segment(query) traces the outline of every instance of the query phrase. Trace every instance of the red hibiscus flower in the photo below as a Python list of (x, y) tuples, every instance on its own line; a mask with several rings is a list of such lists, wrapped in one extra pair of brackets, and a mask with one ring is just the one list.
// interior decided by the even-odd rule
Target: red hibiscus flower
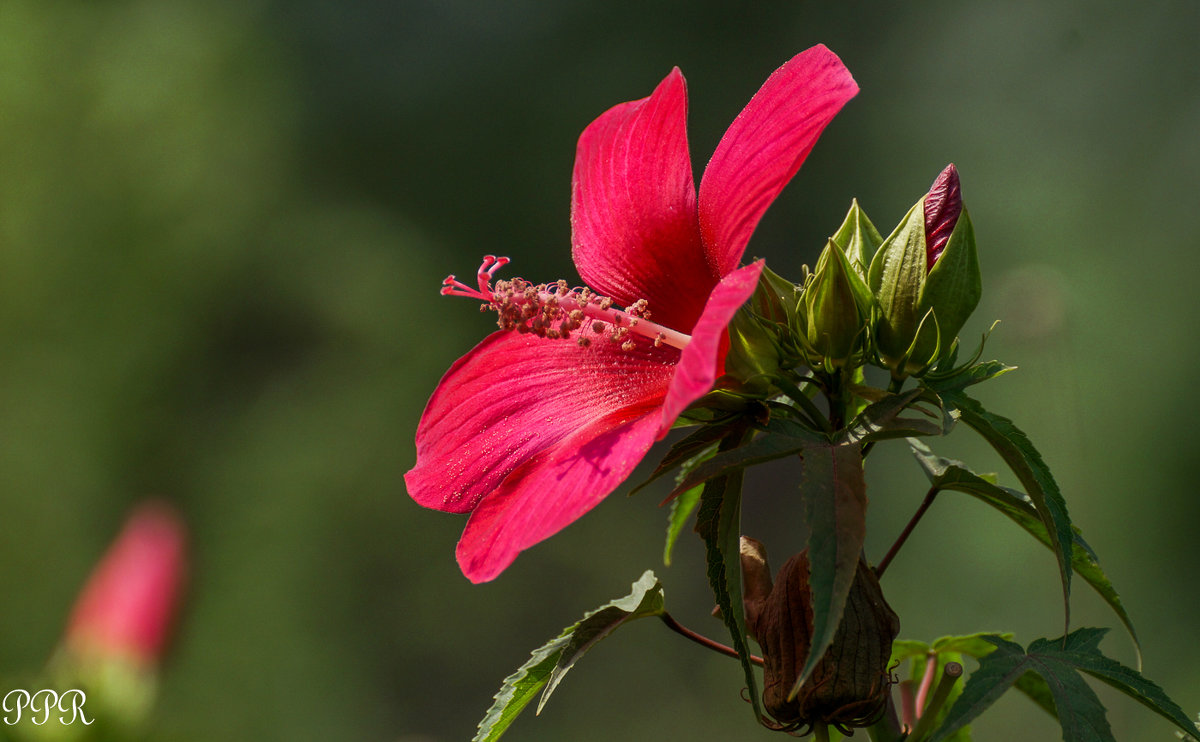
[(404, 477), (410, 494), (420, 504), (438, 510), (471, 514), (456, 552), (462, 571), (474, 583), (493, 579), (525, 549), (553, 535), (594, 507), (623, 481), (686, 407), (709, 391), (723, 369), (726, 329), (735, 311), (753, 294), (763, 263), (738, 268), (748, 241), (762, 214), (799, 168), (824, 128), (858, 88), (840, 60), (822, 45), (802, 52), (772, 74), (726, 132), (705, 170), (697, 195), (693, 180), (686, 131), (687, 98), (684, 78), (676, 67), (647, 98), (612, 107), (584, 130), (577, 147), (572, 200), (573, 260), (588, 288), (568, 289), (566, 283), (533, 285), (520, 279), (491, 283), (495, 273), (508, 259), (486, 257), (475, 288), (449, 278), (442, 293), (480, 298), (500, 313), (500, 328), (450, 367), (427, 404), (416, 434), (417, 463)]

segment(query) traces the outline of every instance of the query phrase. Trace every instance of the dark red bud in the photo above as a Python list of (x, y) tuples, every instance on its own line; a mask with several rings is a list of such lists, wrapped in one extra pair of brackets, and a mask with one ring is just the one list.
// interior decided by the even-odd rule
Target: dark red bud
[(936, 178), (925, 199), (924, 208), (927, 263), (927, 272), (931, 270), (944, 250), (962, 211), (962, 201), (959, 177), (955, 166), (952, 162)]
[[(848, 733), (851, 728), (871, 725), (885, 712), (890, 687), (888, 668), (892, 643), (899, 631), (899, 620), (885, 600), (873, 570), (861, 559), (833, 642), (793, 700), (786, 699), (807, 660), (812, 644), (813, 617), (807, 550), (791, 558), (779, 572), (766, 598), (747, 594), (746, 607), (747, 627), (762, 649), (764, 664), (763, 705), (783, 730), (790, 731), (831, 724)], [(764, 585), (760, 571), (766, 569), (765, 559), (749, 561), (743, 544), (742, 562), (748, 585)]]

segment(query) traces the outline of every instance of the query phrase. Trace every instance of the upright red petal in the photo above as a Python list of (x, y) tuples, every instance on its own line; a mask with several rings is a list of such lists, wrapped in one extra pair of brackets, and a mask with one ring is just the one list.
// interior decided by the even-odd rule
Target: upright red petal
[(613, 107), (588, 126), (579, 139), (573, 178), (572, 208), (573, 258), (581, 276), (588, 286), (626, 306), (638, 299), (648, 299), (654, 322), (688, 333), (703, 309), (704, 301), (719, 276), (710, 271), (701, 246), (696, 213), (696, 197), (686, 134), (687, 96), (684, 78), (677, 67), (661, 82), (650, 97)]
[[(465, 512), (475, 509), (487, 496), (503, 487), (513, 488), (507, 481), (516, 469), (526, 464), (548, 466), (578, 448), (578, 434), (585, 429), (598, 435), (598, 420), (613, 428), (662, 404), (680, 351), (665, 345), (656, 349), (647, 338), (635, 337), (631, 351), (602, 337), (583, 349), (571, 340), (553, 340), (504, 331), (493, 333), (449, 369), (430, 398), (417, 429), (417, 464), (404, 476), (409, 494), (421, 505), (442, 511)], [(560, 496), (573, 485), (563, 481), (551, 494)]]
[(680, 414), (692, 403), (710, 391), (724, 366), (724, 350), (722, 346), (728, 326), (736, 312), (753, 294), (765, 263), (760, 260), (732, 272), (721, 281), (709, 297), (704, 312), (694, 328), (691, 341), (683, 351), (662, 410), (658, 438), (664, 437)]
[(858, 92), (858, 86), (838, 57), (821, 44), (797, 55), (772, 74), (727, 130), (704, 172), (699, 193), (699, 222), (709, 262), (723, 276), (738, 266), (751, 234), (765, 211), (798, 170), (821, 133), (846, 102)]
[(151, 502), (140, 506), (132, 515), (116, 540), (94, 570), (77, 600), (68, 623), (65, 640), (68, 647), (84, 654), (130, 658), (147, 664), (157, 660), (167, 640), (185, 577), (185, 527), (175, 511), (163, 503)]

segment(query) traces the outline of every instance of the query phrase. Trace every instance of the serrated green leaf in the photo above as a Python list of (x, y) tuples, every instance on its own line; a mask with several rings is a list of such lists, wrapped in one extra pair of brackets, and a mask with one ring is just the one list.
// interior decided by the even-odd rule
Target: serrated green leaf
[(857, 445), (820, 445), (804, 450), (800, 487), (806, 522), (809, 528), (808, 551), (810, 570), (809, 586), (812, 602), (812, 640), (809, 654), (790, 695), (794, 695), (806, 680), (832, 642), (841, 620), (846, 600), (856, 573), (865, 538), (866, 499), (861, 447)]
[(505, 680), (492, 705), (479, 725), (472, 742), (491, 742), (499, 738), (538, 692), (543, 691), (537, 710), (538, 714), (563, 677), (590, 648), (624, 624), (639, 618), (661, 615), (664, 609), (663, 588), (653, 572), (648, 570), (634, 583), (630, 594), (588, 613), (578, 622), (566, 628), (559, 636), (532, 652), (529, 660)]
[(933, 642), (931, 650), (937, 653), (948, 652), (960, 654), (979, 659), (995, 650), (995, 644), (986, 638), (997, 636), (1010, 641), (1013, 637), (1012, 633), (978, 632), (973, 634), (941, 637)]
[(1065, 742), (1085, 742), (1114, 740), (1102, 704), (1080, 674), (1087, 673), (1134, 699), (1189, 734), (1195, 731), (1195, 724), (1157, 685), (1137, 672), (1102, 654), (1098, 645), (1108, 629), (1081, 628), (1063, 637), (1032, 641), (1027, 651), (1014, 643), (998, 637), (987, 638), (998, 647), (996, 651), (981, 659), (979, 669), (971, 676), (961, 698), (951, 709), (944, 726), (932, 737), (931, 742), (945, 739), (955, 729), (976, 716), (1013, 684), (1059, 720)]
[(1018, 367), (1008, 365), (996, 360), (976, 363), (954, 370), (946, 375), (928, 374), (923, 378), (923, 382), (926, 386), (935, 391), (947, 391), (960, 390), (972, 385), (992, 379), (1016, 369)]
[(944, 404), (958, 410), (963, 421), (982, 436), (1011, 468), (1023, 485), (1050, 539), (1050, 546), (1058, 561), (1063, 590), (1064, 624), (1070, 626), (1070, 595), (1072, 572), (1071, 546), (1074, 542), (1072, 528), (1065, 502), (1049, 469), (1026, 435), (1008, 418), (989, 412), (978, 402), (959, 390), (938, 392)]
[(824, 437), (794, 421), (772, 419), (766, 427), (766, 432), (734, 448), (722, 449), (687, 472), (668, 495), (668, 499), (714, 478), (729, 475), (735, 471), (741, 471), (748, 467), (796, 454), (807, 447), (824, 441)]
[(1014, 686), (1036, 704), (1057, 720), (1058, 716), (1049, 685), (1035, 672), (1029, 671), (1016, 680)]
[(673, 549), (680, 534), (691, 516), (699, 506), (703, 485), (685, 491), (671, 501), (663, 559), (666, 566), (670, 566)]
[(1057, 640), (1040, 640), (1031, 644), (1030, 649), (1061, 657), (1079, 670), (1089, 674), (1130, 697), (1179, 727), (1184, 733), (1195, 734), (1195, 723), (1172, 701), (1159, 686), (1132, 669), (1103, 655), (1098, 648), (1098, 642), (1108, 630), (1083, 628), (1069, 635), (1065, 644)]
[(1095, 694), (1072, 667), (1066, 663), (1036, 652), (1027, 653), (1017, 644), (997, 636), (988, 640), (997, 645), (996, 650), (982, 658), (978, 670), (971, 675), (958, 699), (950, 709), (943, 724), (930, 738), (930, 742), (941, 742), (975, 718), (1027, 672), (1034, 671), (1045, 680), (1053, 696), (1065, 742), (1115, 742), (1105, 715), (1105, 709)]
[(733, 648), (738, 652), (755, 718), (762, 724), (763, 714), (756, 679), (750, 657), (742, 596), (742, 580), (740, 558), (740, 512), (743, 471), (738, 469), (727, 476), (717, 477), (704, 484), (695, 529), (705, 543), (707, 574), (720, 614), (730, 633)]
[(900, 417), (901, 413), (926, 393), (922, 388), (916, 388), (902, 394), (890, 394), (882, 399), (867, 406), (837, 438), (839, 443), (852, 444), (859, 444), (877, 440), (910, 437), (916, 435), (937, 435), (942, 433), (942, 426), (926, 418)]
[[(674, 546), (689, 518), (699, 505), (702, 485), (687, 490), (672, 500), (668, 522), (667, 535), (664, 551), (664, 564), (669, 567)], [(680, 483), (685, 477), (701, 463), (715, 455), (717, 448), (715, 444), (683, 463), (676, 478), (676, 484)]]
[[(937, 456), (921, 441), (910, 438), (909, 443), (915, 457), (935, 488), (962, 492), (973, 496), (1000, 511), (1046, 546), (1053, 549), (1052, 543), (1045, 526), (1030, 498), (1022, 492), (998, 486), (983, 475), (976, 474), (961, 462)], [(1121, 620), (1133, 641), (1140, 666), (1141, 658), (1140, 644), (1136, 631), (1119, 595), (1103, 571), (1094, 553), (1083, 539), (1078, 528), (1072, 527), (1071, 563), (1075, 572), (1100, 595)]]
[(696, 431), (674, 444), (646, 480), (631, 489), (631, 496), (663, 476), (709, 450), (714, 451), (721, 440), (730, 433), (731, 425), (703, 425)]

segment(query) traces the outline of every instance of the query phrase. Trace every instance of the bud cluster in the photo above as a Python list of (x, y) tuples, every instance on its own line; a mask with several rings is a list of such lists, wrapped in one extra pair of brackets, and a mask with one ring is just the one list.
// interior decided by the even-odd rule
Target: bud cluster
[(765, 269), (757, 294), (730, 327), (731, 353), (726, 365), (727, 373), (743, 382), (801, 365), (826, 374), (852, 371), (868, 363), (888, 369), (894, 379), (923, 375), (953, 352), (958, 334), (981, 297), (981, 281), (971, 220), (963, 205), (958, 173), (953, 163), (944, 169), (932, 186), (885, 240), (855, 200), (843, 223), (826, 244), (813, 269), (805, 268), (802, 282), (794, 285)]

